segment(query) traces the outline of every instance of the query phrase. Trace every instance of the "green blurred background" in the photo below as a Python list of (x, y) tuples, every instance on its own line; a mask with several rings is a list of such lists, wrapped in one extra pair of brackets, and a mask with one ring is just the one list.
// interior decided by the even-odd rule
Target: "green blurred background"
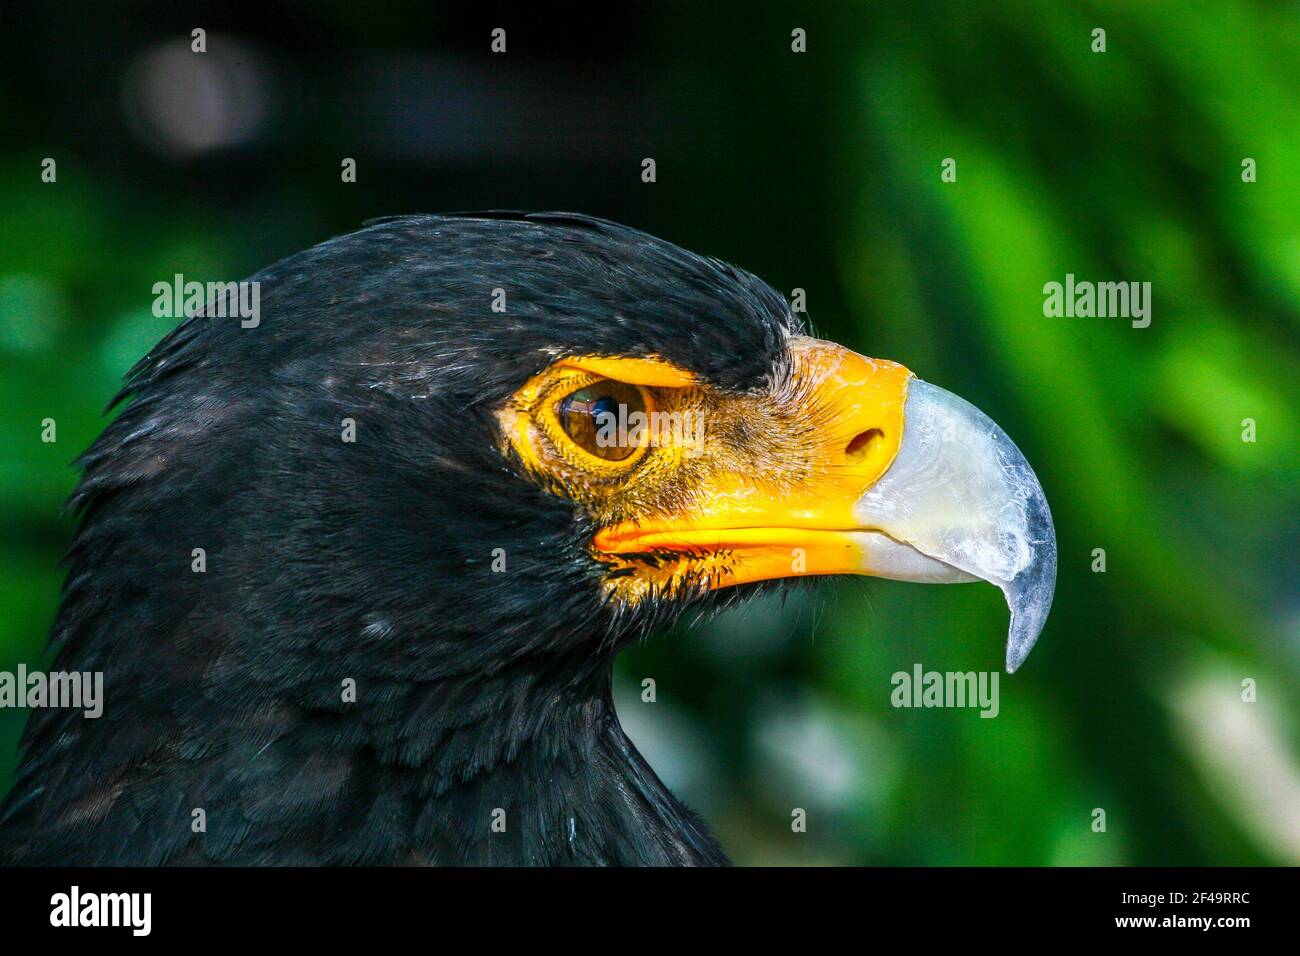
[[(891, 358), (970, 400), (1006, 428), (1036, 468), (1056, 517), (1061, 563), (1054, 612), (1027, 666), (1001, 683), (1001, 714), (891, 708), (891, 674), (904, 669), (989, 670), (1000, 667), (1007, 611), (996, 589), (841, 580), (662, 636), (619, 660), (619, 708), (626, 727), (667, 782), (710, 821), (737, 863), (1001, 864), (1300, 864), (1300, 589), (1297, 585), (1297, 304), (1300, 300), (1300, 17), (1294, 2), (654, 4), (593, 14), (459, 5), (265, 2), (236, 11), (143, 4), (0, 7), (0, 197), (0, 670), (41, 665), (70, 526), (59, 510), (75, 479), (69, 463), (96, 435), (123, 372), (169, 328), (151, 314), (152, 283), (172, 277), (231, 280), (381, 214), (475, 208), (565, 208), (617, 219), (750, 269), (787, 293), (802, 287), (817, 331), (867, 354)], [(1152, 326), (1134, 330), (1125, 319), (1043, 317), (1043, 285), (1066, 277), (1153, 283)], [(25, 711), (0, 710), (0, 794), (9, 785)], [(208, 30), (208, 54), (189, 52), (192, 28)], [(489, 32), (507, 29), (507, 54), (489, 53)], [(357, 159), (357, 183), (340, 182), (342, 158)], [(640, 181), (642, 158), (657, 160), (657, 183)], [(791, 832), (792, 809), (808, 811), (807, 833)], [(791, 52), (792, 29), (807, 30), (807, 53)], [(57, 443), (40, 441), (44, 418), (57, 420)], [(57, 161), (57, 182), (41, 182), (43, 158)], [(941, 161), (956, 159), (957, 181), (941, 182)], [(1242, 182), (1242, 159), (1257, 161), (1257, 182)], [(641, 702), (644, 678), (656, 680), (656, 702)], [(1092, 52), (1096, 27), (1106, 29), (1106, 52)], [(1256, 681), (1257, 701), (1242, 701), (1244, 679)], [(1106, 832), (1093, 831), (1094, 808), (1106, 810)], [(1242, 441), (1243, 419), (1255, 420), (1256, 441)]]

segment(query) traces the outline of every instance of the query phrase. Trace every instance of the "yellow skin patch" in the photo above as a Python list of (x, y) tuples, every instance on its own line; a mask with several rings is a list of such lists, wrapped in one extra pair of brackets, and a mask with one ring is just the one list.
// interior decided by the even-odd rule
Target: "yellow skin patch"
[[(596, 356), (562, 359), (528, 381), (498, 413), (508, 448), (533, 478), (552, 492), (581, 504), (598, 529), (591, 542), (592, 554), (610, 567), (605, 583), (613, 597), (635, 603), (650, 595), (671, 596), (689, 587), (702, 590), (801, 574), (863, 573), (863, 554), (857, 542), (853, 505), (892, 463), (901, 443), (910, 371), (895, 362), (866, 358), (833, 343), (802, 337), (791, 340), (789, 373), (764, 393), (736, 395), (701, 384), (688, 372), (659, 359)], [(627, 459), (605, 460), (579, 447), (564, 431), (558, 409), (566, 396), (608, 379), (640, 387), (648, 411), (704, 417), (703, 446), (695, 445), (678, 434), (645, 435)]]

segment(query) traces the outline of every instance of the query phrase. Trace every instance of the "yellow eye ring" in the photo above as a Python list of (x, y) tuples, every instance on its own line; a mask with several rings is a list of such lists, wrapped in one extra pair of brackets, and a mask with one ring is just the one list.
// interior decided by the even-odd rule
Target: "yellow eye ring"
[(649, 423), (644, 392), (636, 386), (606, 379), (593, 383), (568, 394), (555, 405), (554, 411), (565, 434), (581, 449), (605, 461), (624, 461), (645, 443)]
[[(658, 359), (584, 356), (563, 359), (533, 375), (497, 412), (505, 447), (517, 455), (522, 465), (558, 493), (573, 496), (620, 487), (652, 457), (650, 449), (662, 447), (655, 437), (662, 388), (675, 395), (695, 382), (691, 375)], [(565, 427), (564, 401), (583, 389), (602, 386), (626, 390), (621, 404), (627, 407), (627, 419), (613, 422), (615, 428), (624, 427), (613, 443), (631, 451), (604, 455), (579, 433), (577, 441), (572, 435), (575, 425), (571, 415), (598, 411), (595, 407), (577, 408), (569, 404), (569, 429)], [(650, 428), (635, 429), (630, 413), (641, 410)], [(578, 398), (594, 403), (601, 395), (590, 393)], [(666, 454), (673, 455), (670, 441)]]
[(649, 390), (638, 386), (586, 373), (558, 381), (542, 400), (538, 415), (549, 440), (560, 450), (569, 452), (568, 457), (578, 457), (584, 466), (600, 473), (620, 473), (639, 460), (648, 450), (651, 435), (649, 425), (654, 406)]

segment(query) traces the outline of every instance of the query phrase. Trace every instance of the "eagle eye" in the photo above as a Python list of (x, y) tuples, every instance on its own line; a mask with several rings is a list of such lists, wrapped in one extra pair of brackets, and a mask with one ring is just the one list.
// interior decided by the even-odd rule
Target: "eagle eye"
[(557, 404), (556, 413), (564, 433), (585, 452), (607, 461), (622, 461), (631, 456), (643, 443), (648, 435), (645, 394), (638, 386), (604, 379), (588, 385), (569, 394)]

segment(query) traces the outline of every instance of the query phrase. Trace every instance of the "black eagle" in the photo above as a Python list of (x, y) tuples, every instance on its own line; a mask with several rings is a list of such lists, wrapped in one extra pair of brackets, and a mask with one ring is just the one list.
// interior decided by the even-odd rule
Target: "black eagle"
[(845, 572), (933, 582), (985, 579), (1004, 589), (1012, 614), (1006, 667), (1018, 667), (1043, 626), (1055, 582), (1055, 539), (1041, 487), (1015, 446), (981, 412), (902, 368), (808, 336), (784, 297), (749, 273), (628, 228), (575, 214), (492, 213), (388, 218), (290, 257), (261, 272), (257, 325), (199, 315), (188, 318), (130, 371), (119, 415), (78, 462), (85, 473), (70, 502), (79, 517), (52, 639), (56, 671), (103, 672), (105, 707), (97, 720), (70, 709), (35, 709), (23, 738), (21, 767), (0, 816), (0, 861), (23, 864), (724, 864), (727, 858), (702, 821), (668, 792), (622, 731), (611, 700), (611, 664), (620, 650), (694, 607), (722, 606), (774, 581)]

